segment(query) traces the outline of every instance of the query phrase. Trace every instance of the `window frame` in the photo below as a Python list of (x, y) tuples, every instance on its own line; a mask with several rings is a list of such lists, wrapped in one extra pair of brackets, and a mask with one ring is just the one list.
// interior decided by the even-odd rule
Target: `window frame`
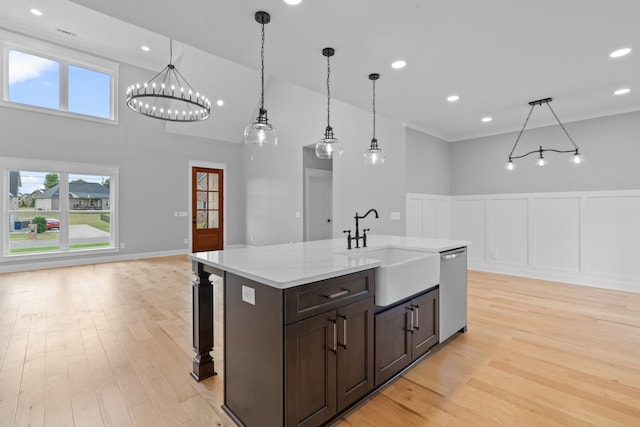
[[(0, 190), (3, 194), (0, 198), (1, 221), (3, 225), (0, 229), (0, 263), (24, 260), (76, 257), (88, 254), (95, 254), (119, 252), (119, 220), (118, 216), (119, 178), (119, 167), (117, 166), (82, 163), (59, 162), (53, 161), (29, 159), (7, 158), (0, 157)], [(54, 251), (47, 251), (32, 253), (10, 253), (10, 232), (8, 227), (11, 210), (8, 205), (9, 183), (9, 171), (22, 171), (45, 172), (51, 173), (55, 172), (60, 174), (60, 208), (56, 213), (60, 215), (61, 229), (67, 230), (59, 235), (59, 244), (61, 249)], [(69, 175), (101, 175), (110, 177), (110, 196), (109, 203), (111, 244), (107, 247), (87, 248), (69, 248), (69, 214), (73, 212), (69, 207), (69, 195), (68, 191)]]
[[(111, 124), (118, 124), (119, 104), (118, 99), (118, 84), (119, 64), (109, 60), (46, 42), (30, 38), (0, 29), (0, 39), (2, 43), (2, 51), (0, 72), (2, 76), (2, 85), (0, 89), (0, 105), (18, 109), (58, 115)], [(60, 63), (59, 90), (59, 109), (53, 109), (9, 101), (9, 50), (15, 50), (54, 61)], [(110, 117), (106, 118), (68, 111), (69, 82), (68, 78), (70, 65), (106, 74), (111, 77), (110, 98)]]

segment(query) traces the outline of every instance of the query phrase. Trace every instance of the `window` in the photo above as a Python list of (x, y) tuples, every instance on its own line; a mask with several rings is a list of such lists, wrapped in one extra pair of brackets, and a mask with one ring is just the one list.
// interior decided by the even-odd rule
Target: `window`
[(112, 250), (117, 249), (116, 218), (114, 208), (117, 204), (117, 188), (118, 168), (108, 166), (73, 164), (58, 164), (50, 162), (16, 159), (0, 159), (0, 166), (2, 187), (8, 190), (2, 202), (6, 226), (0, 234), (3, 241), (2, 259), (13, 259), (17, 256), (44, 256), (50, 254), (62, 255), (81, 251)]
[(0, 36), (4, 41), (4, 64), (2, 72), (6, 75), (2, 98), (6, 105), (17, 107), (72, 115), (78, 117), (107, 120), (111, 122), (116, 120), (116, 110), (117, 65), (108, 61), (62, 48), (35, 41), (0, 30)]

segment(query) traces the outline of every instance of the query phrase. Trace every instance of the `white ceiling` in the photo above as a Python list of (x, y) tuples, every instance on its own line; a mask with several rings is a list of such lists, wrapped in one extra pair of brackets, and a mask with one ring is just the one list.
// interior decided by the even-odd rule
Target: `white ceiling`
[[(260, 27), (252, 18), (256, 10), (267, 10), (273, 19), (266, 27), (266, 73), (325, 95), (326, 91), (326, 59), (320, 51), (329, 46), (337, 50), (331, 61), (331, 97), (370, 111), (371, 107), (371, 83), (366, 76), (375, 71), (382, 75), (376, 86), (376, 113), (450, 141), (519, 130), (529, 110), (528, 101), (553, 96), (552, 106), (563, 122), (640, 110), (640, 0), (449, 0), (303, 0), (298, 6), (288, 6), (281, 0), (191, 0), (187, 1), (147, 0), (0, 0), (0, 25), (157, 71), (168, 63), (168, 37), (177, 40), (173, 50), (183, 54), (180, 69), (193, 85), (214, 100), (225, 99), (225, 107), (214, 110), (212, 118), (201, 124), (180, 124), (168, 126), (168, 130), (237, 142), (243, 126), (252, 119), (259, 92)], [(530, 128), (555, 123), (547, 109), (537, 109), (529, 123)], [(620, 47), (635, 48), (628, 56), (612, 60), (607, 54)], [(402, 70), (391, 70), (391, 61), (404, 58), (409, 64)], [(625, 96), (613, 96), (613, 90), (628, 86), (633, 90)], [(45, 15), (39, 18), (28, 13), (31, 6), (41, 9)], [(453, 93), (461, 96), (457, 103), (448, 103), (445, 98)], [(152, 52), (142, 53), (140, 45), (149, 45)], [(494, 120), (487, 124), (479, 120), (488, 115)], [(72, 37), (59, 32), (58, 27), (76, 35)]]

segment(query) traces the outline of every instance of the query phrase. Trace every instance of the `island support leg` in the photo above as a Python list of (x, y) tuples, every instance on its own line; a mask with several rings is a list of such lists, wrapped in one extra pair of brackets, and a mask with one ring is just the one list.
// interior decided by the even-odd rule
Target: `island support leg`
[(214, 336), (213, 327), (214, 312), (213, 285), (209, 279), (210, 273), (205, 272), (201, 263), (193, 261), (193, 272), (195, 279), (192, 284), (193, 339), (193, 349), (195, 353), (193, 360), (193, 369), (190, 374), (196, 381), (200, 381), (211, 376), (216, 375), (214, 361), (210, 353), (213, 349), (213, 340)]

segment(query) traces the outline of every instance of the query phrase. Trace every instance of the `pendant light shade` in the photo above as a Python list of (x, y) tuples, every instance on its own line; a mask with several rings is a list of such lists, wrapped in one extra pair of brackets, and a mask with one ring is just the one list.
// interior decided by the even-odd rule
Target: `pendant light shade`
[(330, 124), (330, 58), (335, 54), (335, 50), (329, 47), (323, 49), (322, 53), (327, 59), (327, 124), (324, 137), (316, 145), (315, 152), (316, 150), (316, 156), (321, 159), (332, 159), (341, 156), (343, 152), (343, 144), (338, 139), (334, 137), (333, 130)]
[(137, 113), (153, 118), (167, 121), (180, 122), (191, 122), (205, 120), (210, 116), (210, 100), (192, 88), (186, 79), (172, 63), (173, 49), (173, 40), (170, 40), (169, 64), (161, 71), (148, 81), (142, 84), (138, 83), (128, 87), (126, 94), (126, 103), (129, 108)]
[(259, 113), (257, 119), (246, 127), (244, 131), (244, 143), (255, 145), (259, 147), (275, 147), (277, 144), (277, 134), (272, 125), (268, 122), (267, 111), (264, 107), (264, 49), (265, 35), (264, 26), (270, 22), (270, 17), (269, 13), (262, 11), (255, 12), (255, 19), (261, 26), (261, 93)]
[[(553, 109), (550, 104), (553, 98), (546, 98), (529, 102), (531, 108), (528, 115), (525, 120), (524, 124), (508, 157), (508, 161), (505, 165), (505, 169), (512, 171), (516, 169), (516, 163), (512, 160), (522, 158), (532, 154), (538, 153), (535, 163), (538, 166), (543, 167), (547, 165), (548, 161), (544, 156), (544, 152), (567, 153), (573, 153), (572, 157), (569, 160), (570, 163), (577, 165), (583, 162), (583, 158), (579, 151), (579, 148), (562, 123)], [(539, 149), (531, 151), (521, 155), (514, 155), (514, 152), (525, 129), (532, 113), (534, 108), (542, 104), (546, 104), (563, 131), (573, 146), (573, 149), (563, 150), (539, 147)]]
[(371, 73), (369, 77), (373, 84), (373, 130), (373, 137), (371, 140), (371, 144), (369, 149), (364, 152), (363, 157), (363, 162), (367, 165), (376, 166), (384, 164), (386, 157), (382, 149), (379, 148), (375, 133), (376, 120), (375, 105), (375, 83), (377, 79), (379, 79), (380, 75), (376, 73)]

